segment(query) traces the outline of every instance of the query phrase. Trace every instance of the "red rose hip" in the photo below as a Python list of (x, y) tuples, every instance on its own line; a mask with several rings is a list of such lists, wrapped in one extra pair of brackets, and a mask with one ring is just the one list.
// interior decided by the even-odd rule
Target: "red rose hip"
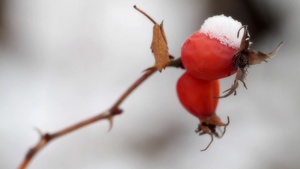
[(237, 50), (222, 44), (216, 39), (211, 39), (206, 35), (197, 31), (188, 38), (183, 45), (181, 51), (181, 56), (183, 64), (186, 70), (194, 76), (200, 79), (209, 80), (214, 80), (226, 77), (230, 75), (235, 73), (237, 71), (232, 69), (232, 58)]
[(223, 123), (217, 115), (215, 111), (218, 103), (218, 99), (213, 96), (219, 96), (219, 81), (215, 80), (209, 81), (198, 79), (191, 75), (186, 71), (179, 79), (176, 86), (177, 92), (178, 97), (181, 103), (187, 110), (189, 112), (195, 116), (201, 121), (196, 131), (201, 135), (206, 133), (211, 136), (211, 141), (208, 146), (203, 150), (205, 150), (209, 147), (213, 140), (213, 135), (219, 137), (223, 136), (226, 128), (224, 128), (224, 132), (220, 135), (216, 132), (216, 127), (220, 126), (224, 126), (226, 127), (229, 123), (229, 118), (227, 124)]
[(218, 103), (219, 98), (212, 98), (215, 96), (219, 96), (219, 81), (217, 80), (209, 81), (198, 79), (192, 76), (187, 72), (186, 71), (179, 79), (177, 83), (177, 93), (180, 101), (185, 108), (192, 114), (200, 119), (206, 116), (208, 116), (214, 114)]
[(234, 55), (240, 46), (241, 37), (237, 39), (237, 33), (241, 27), (241, 23), (223, 15), (222, 15), (209, 18), (205, 21), (200, 30), (192, 34), (184, 43), (181, 49), (181, 54), (182, 62), (186, 70), (194, 76), (194, 77), (205, 80), (214, 80), (226, 77), (235, 73), (236, 69), (233, 68), (232, 63), (232, 59)]

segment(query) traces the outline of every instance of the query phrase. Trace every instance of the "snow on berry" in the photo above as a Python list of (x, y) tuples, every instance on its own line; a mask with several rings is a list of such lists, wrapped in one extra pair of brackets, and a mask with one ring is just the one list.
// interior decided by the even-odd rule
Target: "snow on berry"
[(229, 17), (222, 15), (218, 15), (209, 18), (205, 21), (200, 30), (196, 31), (188, 38), (186, 40), (182, 46), (181, 51), (181, 58), (183, 66), (190, 74), (199, 79), (206, 80), (214, 80), (230, 76), (237, 72), (236, 77), (232, 86), (222, 98), (236, 93), (236, 89), (238, 88), (238, 81), (241, 81), (246, 89), (245, 78), (247, 74), (247, 70), (250, 65), (258, 64), (274, 56), (282, 44), (282, 41), (271, 53), (265, 53), (260, 51), (256, 52), (250, 48), (250, 36), (247, 25), (243, 25), (239, 22)]
[(238, 38), (237, 34), (240, 30), (242, 34), (243, 30), (241, 30), (242, 24), (235, 20), (230, 17), (227, 17), (223, 15), (211, 17), (205, 21), (200, 30), (195, 32), (186, 40), (182, 46), (181, 53), (182, 62), (186, 70), (190, 73), (195, 77), (204, 80), (214, 80), (226, 77), (236, 73), (237, 70), (232, 67), (232, 58), (238, 50), (240, 46), (242, 37)]
[[(242, 26), (242, 24), (238, 21), (233, 19), (232, 17), (223, 15), (219, 15), (211, 17), (207, 18), (199, 31), (210, 37), (212, 39), (217, 39), (221, 42), (220, 43), (235, 49), (239, 48), (240, 46), (241, 41), (242, 37), (237, 37), (237, 33)], [(241, 30), (242, 35), (244, 30)]]

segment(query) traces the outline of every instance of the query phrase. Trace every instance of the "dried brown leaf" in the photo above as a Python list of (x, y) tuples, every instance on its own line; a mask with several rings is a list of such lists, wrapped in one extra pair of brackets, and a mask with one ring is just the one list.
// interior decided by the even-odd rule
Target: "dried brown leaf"
[(167, 46), (167, 41), (166, 36), (164, 31), (163, 20), (160, 25), (160, 29), (164, 40)]
[(160, 25), (156, 24), (154, 25), (153, 30), (153, 38), (151, 46), (151, 48), (155, 58), (155, 67), (160, 71), (170, 64), (170, 58), (169, 56), (167, 43), (163, 27), (163, 21)]
[(171, 62), (172, 57), (173, 56), (169, 55), (167, 41), (163, 26), (163, 22), (159, 25), (146, 13), (140, 9), (136, 6), (133, 7), (147, 17), (150, 21), (154, 23), (153, 32), (153, 37), (151, 47), (153, 53), (155, 58), (155, 68), (159, 70), (160, 71), (170, 64)]

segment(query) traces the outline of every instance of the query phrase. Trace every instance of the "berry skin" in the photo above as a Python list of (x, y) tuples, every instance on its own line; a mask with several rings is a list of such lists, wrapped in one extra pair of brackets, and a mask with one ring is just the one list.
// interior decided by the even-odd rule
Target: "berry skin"
[(180, 101), (185, 108), (192, 114), (200, 119), (206, 116), (208, 116), (214, 114), (218, 103), (218, 98), (212, 98), (215, 96), (219, 96), (219, 80), (207, 81), (195, 78), (192, 76), (187, 72), (185, 72), (179, 79), (177, 83), (177, 93)]
[[(195, 131), (201, 135), (206, 133), (211, 136), (211, 140), (207, 147), (201, 151), (203, 151), (207, 149), (213, 141), (213, 134), (217, 137), (222, 137), (226, 131), (226, 127), (229, 123), (229, 117), (227, 124), (222, 122), (215, 112), (218, 103), (218, 99), (213, 96), (219, 96), (219, 81), (215, 80), (209, 81), (198, 79), (191, 75), (186, 71), (179, 79), (176, 86), (177, 92), (178, 97), (183, 106), (192, 114), (200, 120), (200, 123)], [(215, 129), (219, 126), (224, 126), (224, 131), (220, 134)]]
[(226, 77), (237, 72), (232, 66), (232, 58), (237, 50), (237, 48), (233, 48), (229, 46), (222, 44), (218, 39), (212, 38), (205, 34), (198, 31), (190, 36), (184, 43), (181, 49), (181, 54), (182, 62), (186, 70), (194, 76), (194, 77), (205, 80), (214, 80)]

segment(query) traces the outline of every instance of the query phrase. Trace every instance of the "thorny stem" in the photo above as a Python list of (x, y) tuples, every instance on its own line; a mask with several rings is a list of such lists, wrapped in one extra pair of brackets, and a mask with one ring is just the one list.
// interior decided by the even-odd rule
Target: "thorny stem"
[[(39, 132), (40, 134), (40, 139), (38, 143), (28, 151), (24, 159), (18, 168), (19, 169), (25, 169), (32, 160), (35, 155), (44, 147), (51, 141), (64, 135), (68, 134), (73, 131), (86, 126), (100, 120), (107, 119), (112, 123), (112, 119), (114, 116), (122, 113), (122, 110), (118, 108), (122, 102), (140, 85), (149, 77), (154, 73), (158, 70), (157, 69), (152, 67), (148, 69), (147, 69), (144, 74), (133, 83), (120, 97), (111, 107), (111, 108), (95, 116), (86, 119), (69, 126), (56, 132), (52, 133), (45, 133)], [(171, 61), (170, 67), (181, 67), (181, 62), (180, 58), (175, 60)]]
[(106, 119), (111, 117), (115, 115), (117, 115), (118, 112), (111, 112), (107, 111), (95, 116), (79, 122), (69, 126), (52, 134), (48, 133), (40, 133), (40, 139), (38, 143), (28, 151), (24, 159), (19, 167), (19, 169), (25, 169), (28, 165), (29, 163), (36, 154), (38, 152), (44, 147), (52, 140), (61, 136), (69, 133), (75, 130), (88, 125), (94, 122), (102, 119)]

